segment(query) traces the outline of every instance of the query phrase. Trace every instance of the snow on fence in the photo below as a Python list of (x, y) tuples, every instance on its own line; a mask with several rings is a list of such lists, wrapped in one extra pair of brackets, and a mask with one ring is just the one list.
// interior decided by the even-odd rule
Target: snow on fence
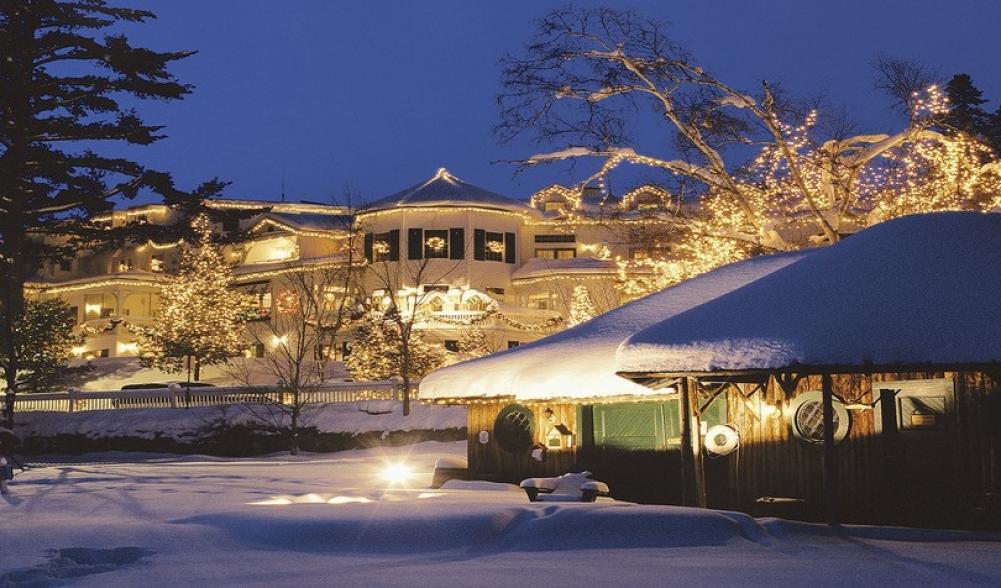
[[(188, 388), (182, 384), (172, 384), (165, 388), (95, 391), (86, 391), (71, 389), (67, 391), (18, 395), (14, 410), (21, 412), (45, 411), (52, 412), (77, 412), (82, 411), (151, 408), (181, 408), (197, 406), (218, 406), (236, 404), (292, 403), (291, 394), (277, 386), (227, 387), (200, 386)], [(343, 403), (367, 400), (401, 400), (403, 387), (398, 382), (389, 380), (370, 382), (343, 382), (329, 383), (314, 387), (302, 393), (302, 402), (310, 404), (319, 403)]]

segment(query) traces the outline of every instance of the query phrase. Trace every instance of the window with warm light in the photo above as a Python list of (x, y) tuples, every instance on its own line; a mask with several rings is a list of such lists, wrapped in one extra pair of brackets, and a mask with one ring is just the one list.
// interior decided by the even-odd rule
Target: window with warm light
[(279, 262), (291, 260), (298, 257), (298, 247), (294, 239), (284, 237), (280, 237), (258, 242), (251, 245), (248, 250), (244, 262), (249, 264)]
[(484, 256), (487, 261), (504, 261), (505, 246), (503, 233), (488, 232), (484, 235), (486, 235)]
[(449, 230), (424, 230), (424, 257), (429, 259), (434, 258), (449, 258), (449, 240)]

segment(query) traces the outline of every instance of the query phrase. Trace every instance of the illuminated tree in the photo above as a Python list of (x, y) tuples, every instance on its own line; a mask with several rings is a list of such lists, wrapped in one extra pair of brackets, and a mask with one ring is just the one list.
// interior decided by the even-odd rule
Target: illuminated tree
[[(74, 370), (66, 366), (72, 357), (72, 347), (82, 344), (83, 336), (74, 334), (75, 313), (64, 301), (57, 299), (27, 300), (23, 317), (18, 323), (15, 332), (14, 343), (19, 360), (17, 373), (13, 374), (20, 389), (36, 392), (49, 390)], [(0, 348), (0, 371), (8, 382), (8, 370), (14, 369), (8, 355)]]
[[(931, 86), (901, 97), (909, 112), (906, 124), (894, 133), (848, 134), (838, 120), (821, 120), (819, 110), (799, 107), (765, 82), (754, 92), (739, 91), (708, 73), (668, 36), (664, 27), (632, 13), (608, 9), (564, 8), (542, 19), (537, 37), (523, 56), (506, 58), (501, 122), (497, 129), (504, 140), (529, 132), (557, 144), (558, 150), (529, 157), (526, 166), (591, 157), (600, 164), (578, 187), (603, 183), (607, 175), (627, 164), (663, 171), (666, 184), (697, 190), (701, 206), (679, 213), (678, 243), (670, 258), (619, 262), (636, 295), (750, 255), (833, 243), (867, 225), (901, 214), (958, 208), (984, 210), (998, 205), (999, 164), (983, 160), (990, 150), (970, 135), (937, 131), (948, 110), (948, 101), (938, 86)], [(676, 138), (674, 152), (666, 154), (641, 153), (629, 145), (628, 130), (646, 105)], [(577, 198), (564, 218), (569, 224), (588, 213)], [(740, 158), (746, 145), (761, 146), (751, 159)]]
[(481, 357), (489, 354), (494, 351), (494, 346), (491, 345), (486, 334), (483, 329), (475, 325), (472, 325), (462, 331), (458, 345), (458, 351), (463, 354), (470, 357)]
[(219, 247), (212, 242), (211, 224), (206, 216), (197, 216), (192, 224), (199, 237), (197, 245), (183, 250), (178, 271), (160, 291), (160, 303), (155, 323), (152, 327), (136, 327), (141, 362), (146, 366), (158, 368), (168, 372), (179, 372), (187, 369), (189, 380), (193, 376), (196, 382), (200, 377), (200, 369), (205, 366), (223, 363), (241, 351), (245, 346), (241, 339), (244, 321), (252, 311), (249, 298), (244, 294), (231, 289), (232, 275)]
[(597, 314), (597, 309), (590, 295), (588, 288), (582, 285), (576, 285), (573, 290), (569, 314), (568, 326), (574, 326), (582, 323), (594, 318)]
[(425, 341), (421, 331), (412, 331), (406, 344), (407, 358), (403, 353), (404, 347), (398, 321), (378, 313), (374, 313), (359, 323), (346, 364), (353, 377), (360, 380), (380, 380), (407, 376), (407, 382), (420, 378), (445, 363), (446, 355), (443, 346)]

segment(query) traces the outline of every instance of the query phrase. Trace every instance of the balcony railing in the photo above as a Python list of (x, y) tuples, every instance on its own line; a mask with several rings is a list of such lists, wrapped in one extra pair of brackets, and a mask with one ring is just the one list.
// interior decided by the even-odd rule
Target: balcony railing
[[(180, 408), (202, 406), (220, 406), (240, 404), (291, 404), (293, 399), (287, 389), (275, 386), (231, 387), (187, 387), (182, 384), (173, 384), (166, 388), (100, 391), (84, 391), (73, 389), (67, 391), (18, 395), (14, 409), (19, 412), (70, 412), (151, 408)], [(308, 404), (345, 403), (369, 400), (402, 400), (402, 385), (394, 380), (369, 382), (339, 382), (310, 386), (301, 393), (301, 403)]]

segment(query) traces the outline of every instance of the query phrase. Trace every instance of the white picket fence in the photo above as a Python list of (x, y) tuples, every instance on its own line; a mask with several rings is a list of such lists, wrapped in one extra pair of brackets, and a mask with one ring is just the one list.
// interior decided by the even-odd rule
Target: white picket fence
[[(18, 395), (15, 404), (15, 411), (77, 412), (95, 410), (115, 410), (149, 408), (176, 408), (246, 404), (291, 403), (290, 395), (277, 386), (231, 387), (187, 387), (182, 384), (172, 384), (167, 388), (160, 388), (129, 390), (87, 391), (72, 389), (68, 391)], [(402, 385), (394, 380), (370, 382), (334, 382), (312, 387), (303, 393), (302, 400), (306, 403), (342, 403), (369, 400), (402, 400)]]

